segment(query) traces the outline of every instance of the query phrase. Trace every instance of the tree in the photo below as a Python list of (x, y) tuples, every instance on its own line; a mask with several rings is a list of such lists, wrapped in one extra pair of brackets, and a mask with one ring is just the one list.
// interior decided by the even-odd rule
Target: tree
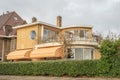
[(73, 37), (69, 37), (69, 39), (67, 34), (67, 36), (63, 34), (60, 34), (59, 37), (59, 43), (63, 45), (64, 48), (65, 58), (70, 58), (73, 54), (71, 49), (71, 45), (73, 41)]
[(117, 49), (118, 45), (117, 46), (116, 41), (108, 39), (106, 39), (102, 41), (101, 44), (101, 48), (100, 49), (102, 58), (101, 56), (101, 60), (105, 60), (110, 63), (113, 63), (111, 62), (115, 59), (114, 58), (118, 57), (116, 55), (118, 52), (118, 47)]
[(120, 58), (120, 38), (116, 41), (117, 49), (117, 54), (116, 54), (119, 60)]
[(119, 49), (120, 45), (120, 39), (118, 39), (112, 35), (108, 35), (101, 43), (101, 49), (100, 47), (101, 55), (101, 72), (105, 74), (109, 74), (110, 72), (113, 73), (114, 71), (113, 70), (115, 66), (119, 66), (117, 64), (119, 61), (119, 56), (118, 56), (120, 53), (120, 47)]

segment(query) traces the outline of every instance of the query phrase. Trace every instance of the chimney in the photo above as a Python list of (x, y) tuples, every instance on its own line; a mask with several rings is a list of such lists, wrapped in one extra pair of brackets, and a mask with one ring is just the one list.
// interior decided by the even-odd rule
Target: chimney
[(61, 16), (57, 16), (57, 27), (61, 27), (62, 25), (62, 17)]
[(6, 11), (7, 15), (9, 12), (10, 11)]
[(27, 24), (26, 20), (24, 20), (22, 24)]
[(37, 22), (37, 18), (35, 17), (32, 18), (32, 23), (35, 22)]

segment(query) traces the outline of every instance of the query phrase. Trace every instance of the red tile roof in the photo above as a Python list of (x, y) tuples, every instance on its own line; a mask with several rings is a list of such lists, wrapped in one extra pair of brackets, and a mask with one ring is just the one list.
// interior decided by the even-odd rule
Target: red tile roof
[(4, 24), (5, 26), (5, 24), (13, 13), (12, 11), (11, 13), (0, 15), (0, 29)]
[[(7, 14), (0, 15), (0, 35), (5, 35), (5, 32), (3, 30), (3, 26), (4, 26), (8, 25), (13, 27), (14, 26), (21, 25), (25, 23), (25, 22), (17, 13), (13, 11), (14, 12), (7, 12)], [(16, 35), (16, 30), (14, 30), (9, 34), (13, 35)], [(14, 20), (14, 17), (17, 17), (18, 20)]]

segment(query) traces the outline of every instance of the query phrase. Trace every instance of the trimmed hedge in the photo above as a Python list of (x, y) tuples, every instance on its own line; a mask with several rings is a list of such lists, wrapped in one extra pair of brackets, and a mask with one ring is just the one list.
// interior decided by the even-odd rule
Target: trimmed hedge
[[(105, 69), (103, 68), (105, 67), (101, 68), (101, 61), (99, 60), (89, 60), (81, 61), (71, 60), (67, 60), (65, 61), (49, 61), (33, 62), (6, 62), (0, 63), (0, 75), (47, 75), (58, 76), (62, 76), (66, 75), (75, 77), (76, 76), (93, 76), (91, 77), (96, 76), (106, 76), (106, 75), (103, 74)], [(112, 73), (112, 76), (116, 77), (120, 77), (120, 63), (116, 65), (109, 71), (111, 71), (110, 73), (106, 73), (108, 77), (109, 75), (110, 77)]]

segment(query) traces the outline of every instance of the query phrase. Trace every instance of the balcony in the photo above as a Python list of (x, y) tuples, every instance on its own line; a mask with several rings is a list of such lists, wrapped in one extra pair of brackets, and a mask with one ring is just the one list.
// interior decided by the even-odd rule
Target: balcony
[(97, 42), (95, 38), (90, 39), (86, 38), (85, 37), (81, 38), (77, 36), (78, 37), (69, 38), (65, 38), (67, 39), (65, 40), (70, 42), (70, 44), (75, 45), (84, 45), (91, 46), (100, 47), (98, 40)]
[[(97, 41), (83, 40), (75, 40), (73, 41), (72, 41), (68, 44), (72, 45), (83, 46), (91, 46), (98, 47), (99, 49), (100, 45)], [(35, 49), (42, 47), (47, 47), (54, 46), (58, 46), (62, 45), (62, 43), (58, 41), (59, 42), (52, 42), (39, 44), (35, 46)]]
[(75, 40), (70, 43), (73, 45), (84, 45), (93, 46), (100, 47), (99, 43), (95, 41), (85, 40)]

